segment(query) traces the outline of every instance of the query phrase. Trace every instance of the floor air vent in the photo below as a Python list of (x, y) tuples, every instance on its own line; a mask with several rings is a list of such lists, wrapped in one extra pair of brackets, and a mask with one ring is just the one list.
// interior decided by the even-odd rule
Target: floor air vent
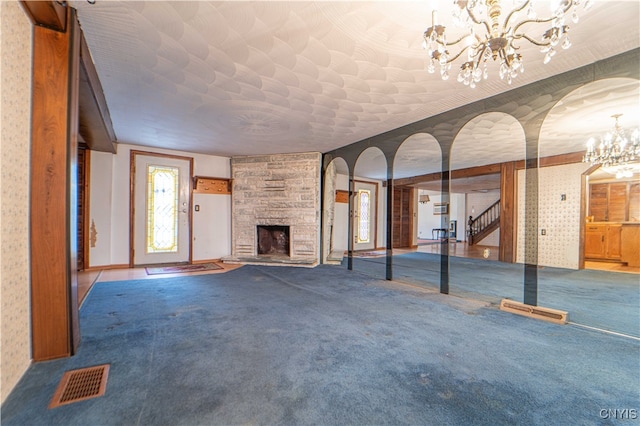
[(109, 364), (74, 370), (66, 372), (63, 377), (49, 406), (50, 409), (64, 405), (101, 396), (105, 394), (109, 368)]
[(533, 306), (507, 299), (502, 299), (500, 306), (501, 310), (525, 316), (544, 320), (560, 324), (566, 324), (568, 321), (568, 312), (537, 306)]

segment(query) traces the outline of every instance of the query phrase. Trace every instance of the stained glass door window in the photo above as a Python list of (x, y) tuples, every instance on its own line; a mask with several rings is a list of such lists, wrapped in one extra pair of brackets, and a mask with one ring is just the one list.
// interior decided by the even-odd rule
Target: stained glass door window
[(370, 240), (370, 216), (371, 218), (370, 209), (370, 200), (371, 192), (368, 190), (364, 190), (360, 189), (362, 190), (358, 190), (358, 230), (357, 243), (368, 243)]
[(149, 165), (147, 171), (148, 180), (147, 201), (147, 236), (146, 253), (169, 253), (178, 251), (178, 216), (179, 202), (178, 197), (179, 171), (177, 167)]

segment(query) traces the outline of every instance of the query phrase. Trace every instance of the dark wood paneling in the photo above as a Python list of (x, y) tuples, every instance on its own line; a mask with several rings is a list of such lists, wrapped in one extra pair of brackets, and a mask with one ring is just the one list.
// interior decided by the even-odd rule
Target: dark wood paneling
[(40, 27), (34, 28), (33, 79), (31, 203), (30, 225), (31, 229), (31, 294), (33, 359), (37, 361), (68, 356), (72, 354), (79, 343), (79, 330), (77, 300), (77, 283), (75, 250), (77, 246), (76, 210), (77, 206), (75, 180), (77, 169), (77, 90), (78, 54), (77, 23), (73, 9), (67, 8), (68, 30), (63, 33)]
[(607, 208), (608, 202), (608, 184), (594, 184), (590, 185), (589, 210), (589, 215), (593, 216), (592, 221), (599, 222), (608, 220), (607, 216), (608, 216)]
[(621, 222), (626, 221), (627, 203), (628, 198), (627, 193), (627, 182), (622, 183), (613, 183), (609, 185), (608, 212), (608, 221), (613, 222)]
[(79, 126), (79, 130), (84, 139), (91, 150), (113, 153), (116, 152), (115, 142), (116, 138), (103, 90), (86, 42), (83, 36), (81, 38), (80, 61), (80, 88), (79, 99), (80, 105)]
[(515, 161), (501, 164), (501, 191), (500, 214), (500, 228), (499, 259), (500, 261), (512, 263), (516, 261), (516, 234), (517, 224), (516, 193), (516, 166)]
[(393, 187), (393, 215), (392, 219), (393, 229), (393, 248), (403, 248), (410, 247), (412, 241), (411, 237), (413, 225), (412, 220), (412, 215), (413, 211), (411, 202), (412, 198), (412, 188), (400, 187)]
[(589, 215), (592, 216), (591, 220), (595, 222), (619, 222), (632, 221), (638, 210), (638, 206), (634, 207), (631, 199), (637, 200), (638, 184), (631, 182), (613, 182), (611, 183), (594, 183), (590, 185), (589, 192)]

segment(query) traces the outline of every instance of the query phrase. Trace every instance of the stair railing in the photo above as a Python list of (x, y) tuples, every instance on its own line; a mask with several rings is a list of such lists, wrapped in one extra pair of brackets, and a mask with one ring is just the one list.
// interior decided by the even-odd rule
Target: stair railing
[(476, 242), (474, 237), (482, 233), (486, 229), (500, 219), (500, 199), (493, 204), (475, 218), (469, 215), (468, 228), (468, 241), (469, 245), (473, 245)]

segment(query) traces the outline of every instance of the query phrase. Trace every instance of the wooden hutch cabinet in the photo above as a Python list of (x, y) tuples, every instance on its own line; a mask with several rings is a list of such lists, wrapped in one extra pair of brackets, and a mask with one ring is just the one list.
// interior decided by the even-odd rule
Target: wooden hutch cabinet
[(589, 185), (589, 221), (586, 225), (584, 259), (617, 261), (626, 263), (630, 266), (640, 266), (640, 242), (637, 237), (640, 230), (640, 183), (635, 181), (596, 183)]

